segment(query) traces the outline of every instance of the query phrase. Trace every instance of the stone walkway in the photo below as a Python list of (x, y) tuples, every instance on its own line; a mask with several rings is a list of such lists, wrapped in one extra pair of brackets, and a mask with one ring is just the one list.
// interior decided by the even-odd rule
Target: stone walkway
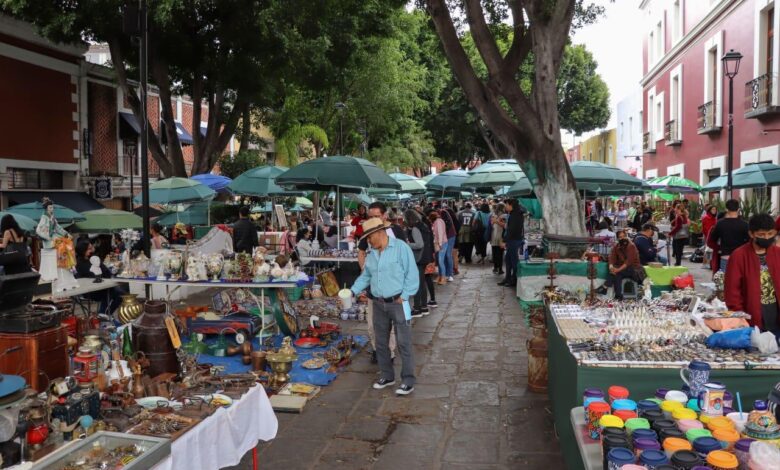
[[(413, 332), (418, 383), (410, 397), (396, 397), (391, 388), (380, 391), (370, 389), (378, 371), (364, 352), (300, 414), (278, 414), (279, 430), (276, 439), (259, 447), (260, 468), (321, 469), (552, 469), (564, 468), (545, 394), (534, 394), (527, 391), (527, 363), (526, 340), (530, 337), (513, 291), (496, 286), (497, 279), (486, 265), (463, 267), (453, 283), (437, 288), (438, 307), (431, 315), (414, 321)], [(365, 325), (347, 321), (344, 326), (349, 333), (365, 334)], [(251, 468), (251, 456), (247, 455), (237, 469)]]

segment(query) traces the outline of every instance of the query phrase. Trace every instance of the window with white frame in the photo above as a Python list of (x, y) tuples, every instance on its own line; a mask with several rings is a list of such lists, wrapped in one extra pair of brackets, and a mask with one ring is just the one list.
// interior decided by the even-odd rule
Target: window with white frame
[(665, 53), (665, 40), (664, 21), (662, 15), (662, 19), (657, 22), (655, 26), (655, 49), (656, 53), (655, 62), (660, 61)]
[(672, 25), (671, 26), (671, 44), (674, 45), (683, 37), (684, 29), (684, 18), (683, 14), (684, 4), (684, 0), (674, 0), (672, 5), (671, 18)]
[(655, 141), (663, 140), (664, 136), (664, 93), (663, 92), (656, 94), (655, 98), (653, 112), (654, 128), (654, 132), (653, 136)]
[(628, 147), (629, 151), (633, 150), (632, 136), (633, 132), (633, 117), (629, 116), (628, 121)]
[(647, 109), (647, 126), (646, 131), (649, 135), (649, 148), (651, 149), (655, 148), (655, 141), (654, 137), (656, 133), (655, 122), (654, 116), (656, 115), (655, 108), (655, 89), (654, 87), (648, 92)]
[(714, 110), (714, 126), (721, 126), (722, 120), (722, 90), (723, 78), (721, 57), (723, 56), (722, 41), (722, 30), (705, 42), (704, 57), (704, 104), (711, 102)]
[(681, 140), (682, 132), (682, 118), (683, 88), (683, 83), (682, 64), (680, 64), (672, 70), (670, 74), (670, 87), (669, 120), (674, 122), (674, 138), (671, 140)]
[(770, 0), (761, 0), (756, 2), (755, 21), (756, 40), (754, 42), (754, 57), (757, 57), (754, 62), (753, 79), (768, 74), (774, 77), (778, 75), (777, 58), (776, 56), (778, 47), (776, 31), (777, 15), (774, 1)]
[(650, 30), (648, 37), (648, 68), (651, 68), (656, 61), (656, 57), (655, 44), (656, 46), (655, 37), (655, 32)]

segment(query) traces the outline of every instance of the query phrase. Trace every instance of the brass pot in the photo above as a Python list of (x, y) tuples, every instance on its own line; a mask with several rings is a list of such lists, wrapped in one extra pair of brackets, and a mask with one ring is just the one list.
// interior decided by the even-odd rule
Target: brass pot
[(144, 307), (138, 300), (136, 294), (121, 295), (122, 301), (117, 311), (118, 318), (123, 324), (128, 323), (140, 316), (143, 311)]
[(250, 355), (251, 358), (252, 370), (257, 371), (264, 371), (266, 367), (267, 362), (266, 361), (266, 351), (252, 351)]

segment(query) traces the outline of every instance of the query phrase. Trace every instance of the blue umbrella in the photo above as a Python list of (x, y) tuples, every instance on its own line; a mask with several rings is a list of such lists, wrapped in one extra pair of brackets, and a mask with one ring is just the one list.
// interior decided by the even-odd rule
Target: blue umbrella
[(232, 182), (232, 179), (222, 175), (218, 175), (207, 173), (208, 174), (193, 175), (190, 179), (194, 180), (208, 187), (217, 192), (222, 191), (226, 191), (227, 186)]

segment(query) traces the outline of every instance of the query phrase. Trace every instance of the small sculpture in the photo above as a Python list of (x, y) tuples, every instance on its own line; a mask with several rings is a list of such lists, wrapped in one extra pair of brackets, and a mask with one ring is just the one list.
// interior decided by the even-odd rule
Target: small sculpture
[(98, 256), (92, 255), (89, 260), (91, 265), (90, 272), (95, 275), (94, 283), (99, 283), (103, 282), (102, 275), (102, 270), (100, 264), (100, 260)]

